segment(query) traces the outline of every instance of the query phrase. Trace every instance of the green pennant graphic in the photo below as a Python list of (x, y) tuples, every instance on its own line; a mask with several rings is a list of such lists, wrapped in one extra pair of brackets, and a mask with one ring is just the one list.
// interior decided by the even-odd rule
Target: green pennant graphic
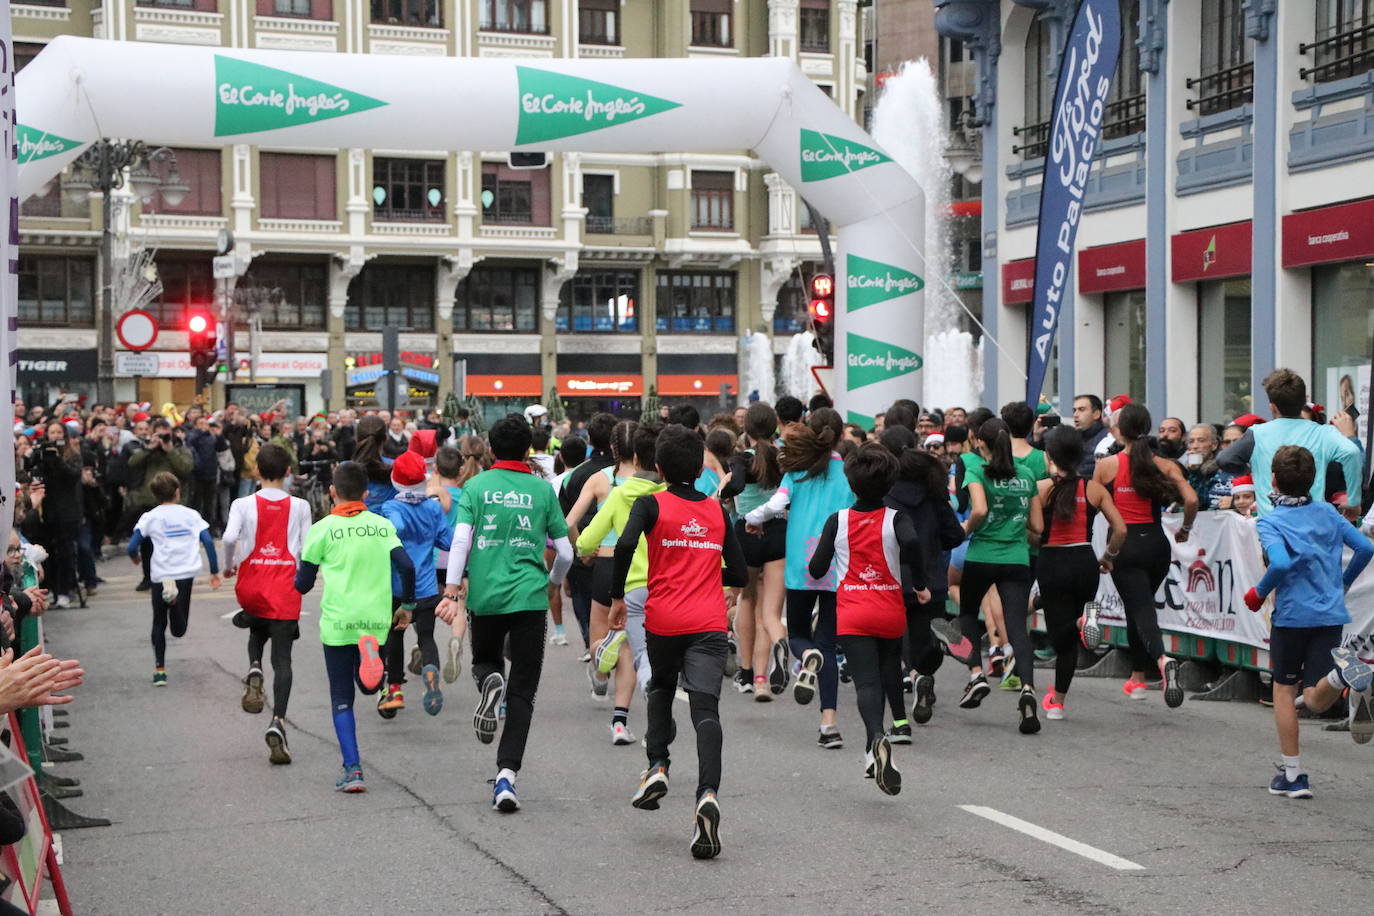
[(852, 390), (919, 370), (924, 363), (921, 356), (904, 348), (851, 333), (847, 335), (847, 387)]
[(852, 410), (847, 412), (847, 423), (858, 425), (866, 430), (871, 430), (875, 424), (875, 417), (864, 415)]
[(519, 119), (516, 144), (521, 145), (557, 139), (595, 131), (648, 117), (680, 107), (680, 103), (587, 79), (518, 65), (519, 101)]
[(874, 149), (840, 137), (806, 129), (801, 129), (800, 169), (803, 182), (819, 181), (858, 171), (868, 167), (891, 161), (888, 156)]
[(848, 296), (847, 301), (847, 311), (852, 312), (879, 303), (920, 291), (925, 285), (921, 277), (905, 269), (849, 254), (846, 263)]
[(18, 162), (22, 164), (62, 154), (76, 148), (82, 143), (21, 124), (18, 127)]
[(216, 55), (216, 104), (215, 137), (259, 132), (318, 122), (382, 107), (388, 103), (323, 82), (268, 66)]

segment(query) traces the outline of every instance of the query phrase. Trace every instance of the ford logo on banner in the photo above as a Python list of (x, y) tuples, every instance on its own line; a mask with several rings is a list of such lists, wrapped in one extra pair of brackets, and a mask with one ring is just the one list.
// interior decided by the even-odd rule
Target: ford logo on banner
[(1038, 402), (1054, 340), (1083, 207), (1084, 193), (1093, 157), (1101, 138), (1101, 126), (1122, 43), (1119, 0), (1083, 0), (1079, 7), (1061, 59), (1051, 121), (1039, 213), (1026, 402), (1034, 407)]

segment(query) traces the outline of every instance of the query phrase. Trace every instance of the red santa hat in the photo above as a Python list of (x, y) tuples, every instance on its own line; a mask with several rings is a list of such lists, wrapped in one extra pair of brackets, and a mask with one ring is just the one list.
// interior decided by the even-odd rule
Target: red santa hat
[(423, 487), (426, 479), (427, 471), (424, 459), (417, 452), (407, 451), (396, 458), (392, 466), (391, 479), (394, 485), (400, 490), (413, 491)]
[(1233, 424), (1243, 428), (1248, 429), (1254, 425), (1262, 424), (1267, 421), (1251, 412), (1237, 417), (1233, 420)]
[(429, 460), (434, 458), (437, 452), (436, 431), (431, 429), (422, 429), (413, 433), (410, 439), (408, 451), (419, 454), (423, 459)]
[(1241, 475), (1233, 478), (1231, 484), (1231, 491), (1233, 495), (1245, 492), (1254, 493), (1256, 488), (1251, 475)]

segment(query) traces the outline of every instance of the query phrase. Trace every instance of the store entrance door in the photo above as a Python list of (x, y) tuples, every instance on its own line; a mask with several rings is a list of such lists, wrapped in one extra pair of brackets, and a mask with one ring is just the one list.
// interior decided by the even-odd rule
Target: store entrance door
[(639, 420), (642, 408), (642, 400), (639, 396), (603, 397), (568, 397), (564, 399), (565, 409), (569, 420), (574, 424), (587, 421), (592, 415), (602, 412), (610, 413), (620, 419)]

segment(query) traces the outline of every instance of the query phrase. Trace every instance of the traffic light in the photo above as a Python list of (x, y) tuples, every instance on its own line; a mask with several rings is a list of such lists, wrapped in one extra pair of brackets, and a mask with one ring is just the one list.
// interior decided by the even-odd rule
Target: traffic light
[(831, 364), (833, 359), (834, 309), (834, 277), (828, 274), (818, 273), (812, 277), (810, 285), (811, 296), (808, 308), (811, 328), (816, 338), (816, 344), (827, 364)]
[(193, 311), (188, 315), (187, 324), (190, 363), (196, 370), (197, 390), (203, 387), (218, 359), (216, 325), (213, 317), (208, 311)]

